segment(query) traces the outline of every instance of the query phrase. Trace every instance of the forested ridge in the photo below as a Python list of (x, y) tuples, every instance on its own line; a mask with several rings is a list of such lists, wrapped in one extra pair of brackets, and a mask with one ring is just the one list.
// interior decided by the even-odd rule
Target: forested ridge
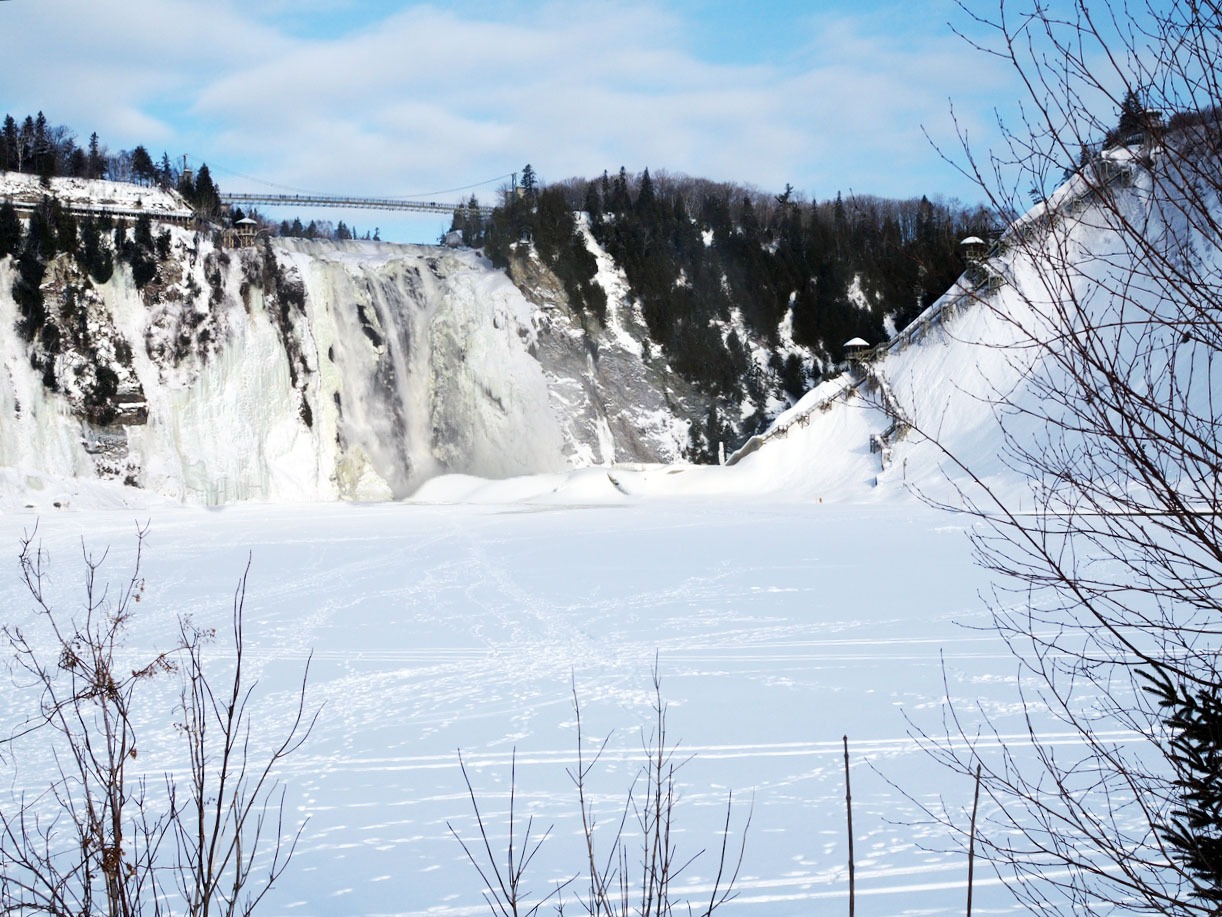
[[(740, 426), (733, 417), (742, 398), (762, 407), (772, 396), (798, 397), (843, 358), (843, 344), (856, 336), (878, 344), (906, 324), (950, 286), (964, 268), (959, 246), (965, 237), (990, 233), (994, 222), (988, 210), (934, 197), (899, 200), (864, 195), (805, 201), (791, 186), (775, 196), (737, 185), (661, 173), (620, 171), (591, 180), (572, 179), (542, 187), (528, 165), (520, 183), (486, 221), (473, 206), (456, 211), (454, 225), (468, 245), (482, 245), (495, 264), (508, 267), (514, 249), (527, 241), (562, 282), (572, 307), (605, 324), (607, 295), (595, 280), (597, 266), (582, 231), (582, 225), (624, 273), (655, 341), (677, 372), (726, 404), (725, 417), (711, 421), (706, 441), (743, 439), (768, 419), (760, 413)], [(750, 353), (752, 341), (768, 350), (766, 366)]]
[(110, 180), (177, 190), (201, 214), (213, 217), (221, 215), (223, 209), (217, 189), (206, 163), (193, 171), (164, 152), (156, 162), (144, 145), (138, 145), (133, 149), (111, 153), (95, 131), (84, 148), (77, 143), (75, 132), (68, 126), (51, 124), (42, 111), (19, 120), (11, 114), (6, 114), (0, 125), (0, 170), (38, 175), (48, 189), (52, 178), (61, 177)]
[[(692, 431), (691, 457), (708, 460), (763, 428), (780, 407), (801, 395), (842, 361), (844, 342), (859, 336), (873, 344), (885, 340), (943, 293), (964, 269), (959, 246), (965, 236), (986, 234), (994, 227), (990, 211), (933, 196), (899, 200), (857, 194), (810, 201), (790, 187), (775, 195), (741, 185), (646, 170), (632, 175), (625, 168), (590, 179), (574, 179), (543, 185), (529, 165), (499, 206), (486, 218), (474, 199), (456, 211), (453, 224), (465, 244), (482, 249), (497, 267), (511, 271), (514, 255), (528, 250), (548, 267), (564, 287), (570, 305), (593, 329), (607, 322), (607, 293), (597, 281), (598, 265), (590, 240), (610, 256), (629, 284), (631, 304), (639, 307), (652, 342), (670, 367), (707, 396), (712, 405), (702, 429)], [(20, 266), (13, 292), (21, 308), (23, 337), (38, 338), (46, 331), (39, 287), (46, 262), (60, 251), (71, 252), (97, 282), (106, 280), (116, 259), (130, 263), (138, 287), (152, 280), (169, 240), (154, 237), (146, 216), (130, 228), (107, 218), (73, 217), (47, 198), (24, 232), (11, 205), (0, 200), (0, 255), (13, 254)], [(143, 146), (111, 154), (95, 132), (82, 147), (70, 128), (50, 124), (42, 113), (20, 119), (7, 115), (0, 130), (0, 169), (38, 174), (49, 188), (51, 177), (106, 178), (177, 190), (205, 218), (224, 221), (229, 215), (205, 163), (194, 172), (165, 153), (156, 161)], [(259, 220), (268, 234), (345, 239), (360, 237), (349, 227)], [(53, 353), (59, 340), (44, 342)]]

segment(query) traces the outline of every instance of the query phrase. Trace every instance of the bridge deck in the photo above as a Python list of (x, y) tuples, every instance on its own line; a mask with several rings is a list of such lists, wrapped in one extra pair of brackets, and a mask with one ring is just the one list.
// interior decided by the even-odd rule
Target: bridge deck
[[(428, 202), (390, 198), (341, 197), (305, 194), (275, 194), (229, 193), (221, 192), (221, 200), (227, 204), (259, 204), (267, 206), (304, 206), (391, 211), (407, 211), (451, 215), (457, 210), (466, 208), (466, 203)], [(485, 217), (491, 214), (493, 207), (479, 206), (478, 211)]]

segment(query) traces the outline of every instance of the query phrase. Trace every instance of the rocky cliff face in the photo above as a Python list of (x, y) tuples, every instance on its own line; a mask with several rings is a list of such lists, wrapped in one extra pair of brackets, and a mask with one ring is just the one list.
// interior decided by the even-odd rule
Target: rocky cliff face
[[(592, 463), (671, 461), (681, 457), (693, 419), (702, 418), (709, 405), (666, 370), (626, 298), (614, 296), (607, 327), (589, 327), (569, 310), (557, 286), (523, 246), (513, 273), (516, 285), (472, 251), (363, 242), (332, 243), (286, 240), (227, 250), (189, 229), (172, 228), (170, 249), (153, 281), (138, 290), (124, 265), (106, 283), (95, 283), (67, 253), (50, 262), (42, 285), (48, 322), (55, 330), (33, 342), (12, 331), (0, 342), (0, 466), (32, 483), (68, 478), (97, 478), (122, 482), (174, 499), (209, 505), (244, 500), (388, 499), (405, 496), (430, 477), (449, 471), (498, 478)], [(21, 319), (12, 297), (14, 259), (0, 259), (0, 324), (13, 330)]]

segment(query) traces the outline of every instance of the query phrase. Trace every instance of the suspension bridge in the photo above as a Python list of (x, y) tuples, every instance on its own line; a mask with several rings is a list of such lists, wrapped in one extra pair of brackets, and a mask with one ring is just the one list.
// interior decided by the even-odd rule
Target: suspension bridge
[(402, 197), (345, 196), (291, 188), (218, 166), (214, 170), (266, 186), (268, 190), (257, 192), (220, 192), (220, 200), (227, 205), (248, 208), (252, 206), (351, 209), (396, 212), (410, 212), (449, 216), (457, 210), (476, 210), (481, 217), (488, 218), (495, 208), (477, 203), (472, 209), (470, 200), (450, 202), (425, 199), (431, 197), (466, 192), (511, 178), (513, 188), (517, 186), (517, 173), (510, 173), (462, 187)]
[[(467, 202), (452, 203), (395, 198), (349, 197), (315, 194), (229, 193), (222, 191), (219, 197), (224, 204), (245, 207), (252, 205), (274, 206), (321, 207), (345, 209), (361, 209), (383, 211), (415, 212), (449, 216), (457, 210), (470, 210)], [(476, 208), (482, 217), (490, 216), (494, 207), (480, 205)]]

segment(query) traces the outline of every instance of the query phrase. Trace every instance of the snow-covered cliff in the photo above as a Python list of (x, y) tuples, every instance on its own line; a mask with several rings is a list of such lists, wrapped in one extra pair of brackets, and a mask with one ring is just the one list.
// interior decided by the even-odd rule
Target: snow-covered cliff
[[(403, 497), (434, 475), (455, 472), (497, 478), (610, 461), (672, 461), (682, 454), (690, 421), (707, 407), (653, 359), (643, 323), (626, 308), (615, 310), (607, 328), (587, 328), (549, 285), (545, 270), (524, 292), (474, 251), (377, 243), (274, 240), (243, 248), (219, 248), (209, 233), (158, 225), (170, 245), (153, 281), (138, 290), (126, 264), (100, 284), (68, 253), (51, 258), (41, 285), (51, 339), (11, 331), (0, 340), (0, 474), (28, 494), (67, 499), (79, 482), (113, 481), (172, 499), (208, 505), (238, 501), (369, 500)], [(18, 267), (12, 257), (0, 259), (0, 326), (16, 330), (23, 317), (12, 294)]]

